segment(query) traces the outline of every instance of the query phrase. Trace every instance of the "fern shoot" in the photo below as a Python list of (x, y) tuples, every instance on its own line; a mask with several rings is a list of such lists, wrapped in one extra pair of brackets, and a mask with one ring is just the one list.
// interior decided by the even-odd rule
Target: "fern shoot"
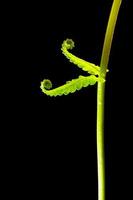
[(77, 57), (68, 51), (70, 48), (70, 50), (74, 48), (72, 47), (76, 46), (74, 45), (74, 41), (71, 39), (67, 39), (63, 42), (62, 46), (61, 51), (62, 49), (62, 53), (66, 56), (67, 59), (68, 57), (69, 61), (75, 64), (80, 68), (82, 68), (82, 70), (89, 72), (87, 73), (98, 75), (100, 71), (100, 67), (96, 66), (95, 64), (88, 62), (82, 59)]
[(64, 94), (65, 95), (70, 94), (68, 93), (73, 93), (77, 90), (79, 90), (83, 88), (83, 87), (87, 87), (89, 85), (93, 85), (98, 81), (104, 82), (104, 80), (99, 78), (100, 77), (97, 77), (93, 75), (87, 76), (88, 77), (82, 76), (80, 74), (79, 78), (71, 80), (72, 81), (68, 81), (63, 85), (54, 89), (50, 89), (52, 86), (52, 84), (50, 80), (44, 79), (41, 83), (41, 88), (44, 93), (50, 96), (58, 96), (58, 95), (60, 96)]
[(68, 51), (71, 50), (75, 47), (74, 41), (71, 39), (66, 39), (62, 44), (61, 50), (65, 57), (71, 62), (76, 65), (84, 71), (85, 71), (90, 74), (87, 76), (83, 76), (81, 75), (77, 78), (70, 81), (68, 81), (63, 85), (52, 89), (52, 83), (50, 80), (46, 79), (43, 80), (40, 87), (43, 93), (50, 96), (55, 96), (68, 95), (69, 93), (73, 93), (77, 90), (79, 90), (90, 85), (94, 85), (94, 84), (98, 83), (97, 90), (97, 158), (98, 180), (98, 200), (105, 200), (105, 166), (104, 145), (104, 109), (105, 101), (104, 97), (105, 93), (106, 74), (108, 71), (108, 66), (109, 58), (114, 32), (115, 27), (119, 11), (122, 0), (113, 0), (113, 2), (111, 10), (107, 27), (104, 41), (101, 59), (100, 66), (97, 66), (94, 64), (84, 60), (72, 54), (72, 53)]

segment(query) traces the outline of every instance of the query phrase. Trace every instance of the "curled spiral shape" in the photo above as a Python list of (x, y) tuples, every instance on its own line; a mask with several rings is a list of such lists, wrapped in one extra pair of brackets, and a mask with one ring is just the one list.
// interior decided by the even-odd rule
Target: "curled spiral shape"
[(72, 50), (75, 46), (74, 41), (71, 39), (66, 39), (62, 44), (62, 49), (61, 47), (62, 52), (67, 59), (69, 59), (69, 61), (76, 65), (80, 68), (82, 68), (82, 70), (86, 71), (91, 74), (98, 75), (99, 75), (100, 69), (100, 67), (95, 65), (96, 64), (91, 63), (80, 58), (74, 55), (67, 50)]
[(63, 85), (56, 88), (50, 90), (46, 89), (46, 81), (48, 81), (48, 84), (51, 84), (51, 81), (49, 80), (43, 80), (41, 83), (41, 87), (40, 87), (42, 91), (43, 92), (47, 95), (52, 96), (60, 96), (64, 94), (65, 95), (70, 94), (68, 93), (73, 93), (77, 90), (79, 90), (84, 87), (87, 87), (89, 85), (93, 85), (98, 81), (99, 81), (103, 82), (104, 80), (100, 78), (93, 75), (87, 76), (88, 77), (82, 76), (81, 75), (76, 79), (74, 79), (70, 81), (67, 81), (66, 84)]
[(74, 55), (67, 50), (71, 49), (70, 50), (74, 48), (75, 46), (74, 41), (71, 39), (66, 39), (63, 43), (61, 48), (62, 52), (65, 56), (65, 57), (69, 59), (69, 61), (76, 65), (83, 70), (88, 72), (88, 73), (92, 75), (86, 77), (84, 76), (80, 76), (76, 79), (74, 79), (70, 81), (68, 81), (63, 85), (56, 88), (52, 89), (52, 83), (49, 79), (45, 79), (41, 82), (41, 86), (40, 87), (43, 93), (50, 96), (57, 96), (66, 95), (70, 93), (74, 93), (76, 90), (80, 90), (81, 88), (86, 87), (89, 85), (94, 85), (94, 84), (99, 81), (102, 82), (106, 81), (100, 76), (100, 67), (94, 64), (84, 60)]
[(68, 50), (69, 49), (73, 49), (75, 46), (74, 41), (71, 39), (67, 39), (63, 42), (62, 47), (62, 48), (66, 48)]
[(52, 82), (48, 79), (44, 79), (42, 83), (42, 87), (48, 90), (52, 88)]

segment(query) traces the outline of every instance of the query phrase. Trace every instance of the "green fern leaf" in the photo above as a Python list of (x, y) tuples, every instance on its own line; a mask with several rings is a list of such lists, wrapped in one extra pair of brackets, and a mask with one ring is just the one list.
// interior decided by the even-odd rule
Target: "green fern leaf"
[(41, 86), (40, 87), (42, 91), (43, 92), (47, 95), (52, 96), (57, 96), (66, 95), (70, 93), (74, 93), (76, 90), (80, 90), (81, 88), (86, 87), (89, 85), (93, 85), (98, 81), (104, 81), (104, 80), (100, 78), (93, 75), (91, 75), (86, 77), (84, 76), (79, 76), (79, 78), (71, 80), (72, 81), (67, 81), (66, 84), (63, 85), (54, 89), (49, 90), (52, 86), (52, 84), (50, 80), (46, 79), (45, 79), (41, 82)]
[(62, 46), (61, 51), (62, 49), (62, 53), (66, 56), (67, 59), (68, 57), (69, 61), (75, 64), (80, 68), (82, 68), (82, 70), (86, 71), (91, 74), (98, 75), (99, 75), (100, 71), (100, 67), (95, 65), (96, 64), (91, 63), (80, 58), (79, 58), (68, 51), (69, 49), (73, 49), (75, 45), (74, 46), (74, 41), (71, 39), (67, 39), (63, 42)]

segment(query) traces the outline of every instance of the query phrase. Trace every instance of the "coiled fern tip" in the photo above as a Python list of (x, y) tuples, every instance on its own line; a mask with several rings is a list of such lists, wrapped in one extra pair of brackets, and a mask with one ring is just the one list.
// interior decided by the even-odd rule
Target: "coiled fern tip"
[(44, 79), (41, 83), (42, 87), (48, 90), (52, 88), (52, 82), (48, 79)]
[(62, 48), (71, 49), (73, 49), (75, 46), (74, 41), (71, 39), (68, 39), (64, 40), (64, 41), (62, 45)]

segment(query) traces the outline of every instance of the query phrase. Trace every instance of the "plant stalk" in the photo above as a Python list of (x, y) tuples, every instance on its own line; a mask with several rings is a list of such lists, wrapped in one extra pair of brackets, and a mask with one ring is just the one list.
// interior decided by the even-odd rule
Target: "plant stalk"
[[(104, 117), (105, 95), (105, 83), (107, 82), (101, 83), (103, 82), (98, 82), (97, 93), (97, 156), (98, 176), (98, 200), (105, 200), (105, 164), (104, 145)], [(111, 10), (107, 27), (105, 37), (104, 42), (101, 59), (100, 66), (100, 76), (106, 79), (106, 73), (108, 65), (110, 52), (111, 48), (114, 31), (118, 15), (120, 7), (122, 0), (114, 0), (112, 6)]]

